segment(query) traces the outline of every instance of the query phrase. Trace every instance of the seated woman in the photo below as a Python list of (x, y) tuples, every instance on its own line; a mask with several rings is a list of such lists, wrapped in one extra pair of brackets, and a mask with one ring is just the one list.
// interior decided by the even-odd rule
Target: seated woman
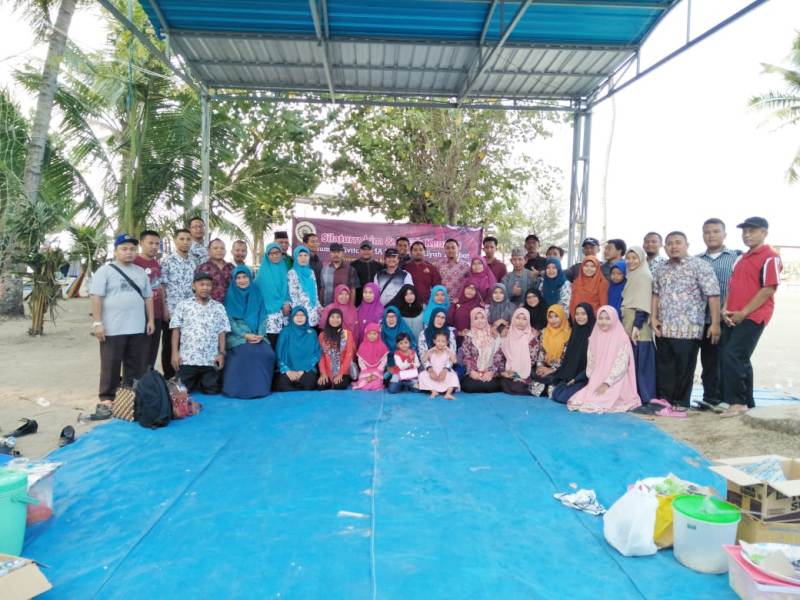
[(560, 259), (553, 257), (547, 259), (545, 268), (543, 274), (538, 280), (538, 289), (541, 291), (545, 306), (549, 307), (555, 304), (559, 304), (563, 307), (565, 311), (569, 311), (571, 301), (572, 291), (571, 285), (563, 272)]
[(585, 386), (588, 381), (585, 371), (586, 367), (588, 343), (595, 321), (593, 309), (588, 303), (582, 303), (576, 307), (571, 336), (567, 344), (565, 354), (560, 366), (551, 376), (552, 383), (555, 385), (550, 394), (551, 399), (562, 404), (566, 404), (570, 397)]
[(443, 308), (435, 308), (431, 316), (431, 320), (424, 330), (420, 333), (416, 347), (418, 354), (422, 357), (426, 351), (433, 347), (433, 342), (435, 334), (440, 332), (445, 334), (448, 340), (448, 346), (454, 353), (457, 351), (456, 340), (456, 334), (454, 328), (447, 326), (447, 319)]
[(473, 308), (485, 306), (483, 300), (477, 290), (477, 286), (473, 283), (467, 283), (463, 287), (459, 301), (451, 304), (447, 316), (447, 322), (454, 327), (456, 335), (456, 342), (459, 347), (470, 327), (470, 314)]
[(321, 305), (319, 300), (316, 276), (310, 265), (311, 251), (305, 246), (301, 245), (295, 248), (293, 255), (294, 263), (287, 276), (290, 300), (293, 307), (301, 306), (305, 309), (310, 327), (317, 327), (320, 321)]
[(651, 400), (656, 398), (655, 350), (653, 334), (649, 324), (652, 294), (652, 276), (646, 262), (646, 255), (642, 247), (634, 246), (629, 249), (626, 255), (627, 281), (622, 293), (622, 319), (623, 325), (633, 344), (633, 351), (636, 368), (637, 391), (643, 404), (649, 404)]
[(591, 305), (596, 314), (601, 306), (606, 305), (608, 301), (608, 283), (602, 272), (599, 260), (594, 256), (586, 256), (583, 260), (579, 271), (572, 285), (572, 293), (569, 313), (570, 317), (574, 316), (575, 309), (579, 303), (587, 303)]
[(343, 322), (342, 327), (350, 332), (354, 343), (354, 347), (357, 348), (360, 341), (360, 329), (358, 321), (358, 316), (356, 307), (351, 302), (351, 289), (346, 285), (341, 284), (336, 286), (334, 290), (334, 301), (330, 304), (323, 308), (320, 323), (323, 324), (327, 322), (327, 317), (333, 309), (341, 310)]
[(369, 282), (362, 287), (362, 300), (357, 309), (357, 318), (360, 331), (365, 331), (367, 324), (372, 323), (381, 324), (384, 314), (384, 308), (380, 301), (380, 288), (374, 282)]
[(423, 328), (423, 307), (419, 298), (415, 286), (408, 284), (404, 284), (400, 289), (394, 298), (390, 301), (389, 306), (396, 306), (406, 323), (412, 331), (413, 336), (418, 337)]
[(316, 389), (318, 376), (317, 371), (317, 365), (320, 359), (321, 352), (316, 333), (309, 325), (308, 315), (304, 307), (299, 306), (292, 309), (288, 325), (281, 330), (278, 340), (277, 355), (280, 373), (277, 382), (277, 391), (308, 391)]
[(630, 341), (613, 306), (605, 305), (598, 312), (595, 327), (590, 337), (587, 358), (586, 373), (588, 377), (588, 384), (568, 400), (568, 409), (592, 413), (625, 412), (641, 405), (636, 386), (635, 365)]
[(274, 349), (276, 347), (279, 333), (288, 323), (288, 317), (291, 311), (291, 305), (288, 286), (288, 269), (282, 255), (281, 247), (274, 242), (267, 245), (264, 255), (255, 278), (254, 285), (260, 292), (267, 313), (265, 329), (268, 338)]
[(435, 285), (431, 290), (429, 298), (423, 312), (423, 328), (428, 325), (432, 312), (436, 308), (443, 308), (445, 312), (449, 311), (450, 305), (450, 301), (449, 294), (446, 287), (442, 285)]
[(526, 309), (529, 313), (531, 326), (537, 333), (542, 331), (547, 326), (547, 306), (544, 302), (542, 292), (537, 289), (532, 289), (527, 292), (521, 307)]
[(380, 337), (380, 326), (375, 323), (369, 323), (364, 332), (364, 338), (360, 344), (356, 355), (359, 369), (358, 379), (353, 384), (353, 389), (368, 391), (382, 390), (384, 386), (384, 373), (388, 358), (388, 349)]
[(530, 395), (532, 367), (539, 349), (536, 331), (531, 327), (529, 313), (525, 308), (518, 308), (513, 314), (508, 334), (501, 341), (501, 350), (504, 361), (500, 379), (501, 390), (506, 393), (517, 395)]
[(252, 273), (247, 266), (239, 265), (232, 272), (232, 283), (227, 290), (224, 304), (232, 330), (226, 337), (226, 355), (222, 394), (233, 397), (247, 399), (264, 397), (270, 395), (275, 365), (275, 354), (270, 344), (265, 338), (267, 314), (259, 290), (252, 283)]
[(424, 353), (422, 360), (423, 370), (419, 377), (418, 387), (420, 391), (430, 391), (430, 398), (434, 398), (440, 393), (444, 393), (444, 398), (448, 400), (454, 400), (453, 392), (459, 389), (460, 385), (458, 377), (453, 369), (456, 363), (456, 354), (448, 345), (448, 334), (443, 331), (439, 331), (434, 334), (433, 346)]
[(398, 393), (404, 391), (416, 391), (418, 388), (418, 381), (420, 365), (420, 360), (415, 350), (412, 346), (412, 338), (407, 334), (401, 333), (397, 335), (396, 344), (396, 348), (393, 354), (393, 364), (388, 370), (390, 377), (388, 385), (388, 392), (392, 394)]
[(548, 386), (553, 383), (552, 376), (561, 366), (564, 355), (571, 333), (571, 328), (564, 309), (559, 303), (548, 307), (548, 323), (540, 337), (540, 343), (539, 352), (536, 358), (536, 367), (530, 394), (536, 396), (546, 395)]
[(319, 364), (319, 377), (317, 382), (320, 390), (343, 390), (348, 388), (351, 382), (351, 371), (355, 346), (351, 332), (343, 327), (343, 318), (341, 310), (334, 307), (329, 313), (323, 329), (319, 336), (319, 342), (321, 353)]
[(461, 390), (468, 393), (491, 393), (500, 391), (500, 383), (499, 378), (503, 368), (503, 355), (500, 349), (501, 338), (493, 330), (489, 325), (485, 309), (477, 307), (472, 310), (471, 317), (471, 327), (464, 339), (461, 350), (462, 364), (466, 372), (461, 379)]
[[(510, 323), (511, 317), (516, 307), (511, 304), (505, 285), (501, 283), (497, 283), (492, 290), (491, 295), (491, 300), (487, 314), (488, 318), (488, 322), (493, 332), (497, 335), (503, 335)], [(470, 312), (471, 317), (474, 310)]]

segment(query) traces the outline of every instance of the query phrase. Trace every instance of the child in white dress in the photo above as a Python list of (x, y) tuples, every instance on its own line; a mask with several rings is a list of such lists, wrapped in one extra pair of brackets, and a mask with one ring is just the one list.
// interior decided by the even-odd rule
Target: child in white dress
[(430, 398), (434, 398), (440, 393), (444, 393), (444, 398), (448, 400), (454, 400), (453, 392), (460, 389), (459, 379), (453, 368), (456, 362), (456, 355), (448, 346), (448, 336), (442, 332), (438, 332), (434, 338), (434, 347), (425, 352), (422, 361), (425, 369), (419, 376), (419, 390), (424, 391), (431, 391)]

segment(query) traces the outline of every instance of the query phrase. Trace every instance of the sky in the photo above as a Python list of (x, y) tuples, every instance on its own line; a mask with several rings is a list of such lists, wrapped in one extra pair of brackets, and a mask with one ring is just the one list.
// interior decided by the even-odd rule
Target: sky
[[(762, 62), (787, 65), (792, 43), (800, 26), (800, 0), (772, 0), (594, 108), (591, 146), (588, 233), (596, 237), (619, 237), (636, 244), (647, 231), (683, 230), (689, 235), (690, 251), (702, 251), (701, 224), (707, 217), (721, 217), (729, 226), (729, 243), (735, 247), (743, 247), (734, 225), (752, 214), (766, 217), (771, 222), (769, 241), (773, 244), (799, 246), (800, 186), (786, 183), (785, 172), (800, 144), (800, 127), (779, 129), (747, 105), (750, 97), (784, 85), (778, 76), (763, 74)], [(35, 56), (43, 56), (44, 48), (36, 44), (23, 21), (4, 2), (0, 6), (0, 85), (13, 87), (15, 98), (28, 110), (32, 110), (34, 98), (24, 97), (11, 80), (12, 70)], [(572, 137), (571, 126), (556, 126), (552, 137), (510, 150), (517, 154), (528, 152), (562, 169), (564, 195), (568, 197)], [(642, 68), (682, 44), (686, 32), (685, 1), (664, 20), (642, 51)], [(692, 29), (694, 36), (749, 2), (745, 0), (693, 0)], [(85, 50), (98, 49), (104, 44), (106, 32), (98, 24), (98, 6), (77, 12), (69, 36)], [(313, 211), (302, 206), (297, 212), (309, 217)], [(787, 258), (800, 258), (800, 251), (789, 252)]]

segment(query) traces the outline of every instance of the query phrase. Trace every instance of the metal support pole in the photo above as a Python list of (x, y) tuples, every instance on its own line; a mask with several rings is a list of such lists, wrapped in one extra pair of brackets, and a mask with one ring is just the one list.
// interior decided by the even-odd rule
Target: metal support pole
[(580, 213), (579, 221), (580, 241), (586, 237), (587, 233), (588, 198), (590, 170), (590, 153), (591, 135), (592, 113), (588, 109), (583, 115), (583, 138), (581, 152), (581, 158), (583, 165), (583, 170), (582, 187), (580, 197), (581, 200), (579, 209)]
[(578, 163), (580, 155), (581, 133), (581, 120), (579, 111), (573, 112), (573, 142), (571, 172), (569, 215), (568, 259), (568, 263), (572, 265), (576, 259), (577, 253), (577, 245), (579, 241), (576, 237), (576, 216), (579, 197), (578, 192)]
[(202, 218), (206, 224), (205, 243), (208, 244), (210, 233), (210, 226), (209, 222), (210, 210), (210, 132), (211, 126), (210, 103), (209, 98), (205, 93), (201, 97), (201, 193), (202, 203), (201, 214)]
[(692, 5), (692, 0), (687, 0), (687, 4), (686, 27), (686, 43), (688, 44), (691, 40), (691, 27)]

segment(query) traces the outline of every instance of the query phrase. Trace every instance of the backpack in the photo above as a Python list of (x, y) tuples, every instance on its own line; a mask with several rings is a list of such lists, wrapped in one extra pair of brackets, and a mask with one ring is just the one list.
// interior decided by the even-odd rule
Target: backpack
[(160, 373), (150, 368), (135, 384), (134, 388), (136, 396), (134, 406), (134, 418), (142, 427), (153, 428), (163, 427), (169, 424), (172, 417), (172, 403), (166, 381)]

